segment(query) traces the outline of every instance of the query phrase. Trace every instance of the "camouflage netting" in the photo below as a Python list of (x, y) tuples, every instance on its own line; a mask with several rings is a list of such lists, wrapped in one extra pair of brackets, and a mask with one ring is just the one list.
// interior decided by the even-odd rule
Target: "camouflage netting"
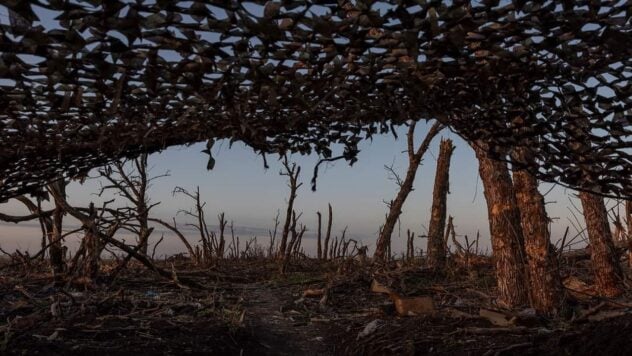
[(353, 160), (360, 140), (409, 120), (439, 119), (467, 140), (488, 142), (494, 153), (507, 154), (516, 146), (528, 146), (534, 159), (524, 163), (541, 179), (612, 196), (632, 197), (632, 98), (632, 31), (630, 1), (269, 1), (185, 1), (5, 0), (0, 31), (0, 200), (24, 192), (63, 174), (76, 175), (114, 159), (215, 138), (242, 140), (260, 152), (316, 152), (329, 158), (331, 143), (345, 144), (345, 158)]

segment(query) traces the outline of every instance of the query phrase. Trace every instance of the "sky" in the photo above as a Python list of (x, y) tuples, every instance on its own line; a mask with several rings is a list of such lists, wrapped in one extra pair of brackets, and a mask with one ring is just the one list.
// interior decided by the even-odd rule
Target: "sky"
[[(161, 202), (151, 212), (152, 216), (168, 220), (174, 216), (182, 227), (188, 220), (179, 210), (193, 208), (192, 200), (171, 193), (176, 185), (192, 191), (199, 186), (202, 199), (207, 202), (206, 213), (211, 229), (215, 228), (217, 214), (225, 212), (227, 219), (234, 222), (237, 234), (243, 239), (257, 235), (262, 244), (266, 243), (267, 230), (274, 227), (273, 220), (278, 210), (285, 211), (288, 194), (287, 177), (279, 175), (281, 164), (275, 157), (268, 157), (269, 169), (265, 169), (261, 157), (242, 144), (236, 143), (230, 149), (227, 141), (218, 141), (212, 151), (217, 163), (212, 171), (206, 171), (207, 155), (200, 151), (205, 147), (202, 143), (189, 146), (172, 147), (148, 157), (152, 175), (169, 174), (154, 181), (149, 192), (151, 202)], [(390, 165), (403, 176), (407, 168), (405, 127), (399, 129), (399, 140), (390, 135), (376, 136), (374, 140), (361, 142), (358, 162), (351, 166), (341, 160), (320, 169), (317, 190), (313, 192), (310, 185), (313, 169), (318, 159), (315, 155), (307, 156), (293, 155), (290, 160), (302, 166), (300, 179), (304, 185), (299, 189), (295, 210), (303, 213), (301, 220), (307, 227), (306, 251), (313, 251), (317, 220), (316, 212), (321, 211), (326, 216), (327, 204), (331, 202), (334, 212), (333, 235), (338, 235), (347, 226), (347, 237), (353, 238), (372, 248), (388, 209), (384, 202), (395, 198), (398, 187), (384, 166)], [(399, 225), (393, 236), (393, 251), (399, 251), (404, 244), (407, 228), (419, 235), (425, 235), (429, 221), (436, 163), (441, 136), (452, 139), (456, 147), (451, 164), (448, 214), (453, 216), (457, 234), (472, 237), (480, 230), (482, 251), (489, 248), (487, 212), (482, 185), (478, 176), (478, 163), (471, 148), (460, 137), (445, 128), (433, 141), (418, 171), (413, 190), (405, 203)], [(543, 183), (540, 188), (546, 196), (548, 214), (554, 220), (551, 226), (553, 241), (561, 238), (567, 226), (570, 226), (569, 239), (582, 229), (583, 223), (580, 213), (573, 209), (574, 192), (563, 187)], [(0, 247), (8, 251), (18, 248), (36, 252), (39, 247), (40, 234), (38, 224), (32, 223), (19, 225), (0, 225)], [(69, 202), (76, 206), (87, 206), (91, 201), (98, 205), (112, 198), (116, 199), (112, 206), (126, 205), (125, 199), (108, 195), (101, 197), (96, 195), (102, 182), (93, 170), (91, 179), (82, 184), (73, 181), (67, 189)], [(183, 252), (184, 248), (176, 237), (158, 228), (151, 238), (154, 243), (164, 234), (165, 238), (157, 251), (160, 255)], [(9, 214), (26, 214), (26, 210), (16, 200), (0, 205), (0, 211)], [(429, 125), (425, 123), (417, 126), (415, 145), (423, 141)], [(417, 248), (425, 249), (426, 240), (418, 237), (415, 242)], [(67, 228), (71, 229), (77, 223), (68, 219)], [(191, 241), (196, 241), (196, 235), (188, 230)], [(579, 217), (578, 223), (573, 216)], [(77, 238), (70, 243), (76, 244)]]
[[(186, 220), (179, 210), (192, 208), (192, 202), (180, 196), (173, 196), (172, 191), (176, 185), (192, 191), (199, 185), (202, 198), (207, 204), (208, 224), (215, 225), (214, 216), (224, 211), (228, 219), (234, 221), (238, 234), (244, 237), (255, 235), (264, 240), (267, 230), (273, 228), (273, 220), (278, 210), (284, 211), (288, 193), (286, 177), (279, 176), (280, 164), (274, 157), (268, 157), (269, 169), (264, 169), (261, 158), (239, 142), (229, 149), (227, 142), (219, 141), (212, 150), (217, 162), (213, 171), (206, 171), (207, 155), (200, 152), (204, 145), (198, 144), (186, 147), (173, 147), (150, 156), (149, 161), (153, 174), (159, 175), (169, 172), (169, 176), (156, 180), (150, 190), (151, 201), (161, 203), (152, 210), (152, 216), (169, 220), (175, 216), (183, 225)], [(299, 190), (295, 210), (303, 213), (302, 220), (308, 227), (307, 237), (313, 237), (316, 230), (316, 212), (321, 211), (326, 216), (327, 204), (331, 203), (334, 210), (333, 235), (339, 234), (348, 226), (347, 236), (360, 240), (366, 245), (373, 246), (388, 209), (384, 202), (394, 198), (398, 187), (383, 166), (392, 165), (403, 176), (407, 167), (405, 132), (400, 128), (400, 139), (396, 140), (392, 135), (376, 136), (374, 140), (360, 143), (359, 161), (351, 167), (342, 160), (321, 169), (316, 193), (310, 190), (311, 175), (318, 158), (314, 156), (293, 156), (292, 160), (302, 167), (301, 179), (304, 184)], [(400, 224), (393, 237), (393, 249), (398, 252), (409, 228), (418, 235), (425, 234), (429, 219), (436, 161), (440, 136), (453, 139), (456, 146), (450, 173), (450, 194), (448, 198), (448, 214), (453, 216), (458, 235), (474, 236), (480, 230), (483, 249), (489, 247), (487, 212), (481, 183), (478, 177), (478, 164), (470, 147), (455, 134), (445, 129), (433, 142), (418, 172), (413, 191), (404, 206)], [(552, 220), (552, 240), (560, 239), (567, 226), (571, 226), (569, 238), (580, 232), (583, 224), (573, 192), (562, 187), (542, 183), (541, 192), (546, 193), (547, 209)], [(39, 248), (39, 226), (35, 222), (19, 225), (0, 224), (0, 247), (10, 252), (17, 248), (34, 252)], [(96, 197), (101, 181), (95, 178), (81, 184), (74, 182), (68, 188), (69, 202), (76, 206), (86, 206), (91, 202), (99, 203), (112, 197)], [(154, 243), (164, 232), (165, 240), (158, 250), (162, 255), (183, 251), (183, 246), (171, 235), (159, 229), (152, 236)], [(18, 202), (12, 201), (0, 205), (0, 211), (9, 214), (25, 214), (25, 210)], [(55, 27), (54, 14), (40, 9), (38, 13), (46, 27)], [(416, 144), (420, 143), (429, 125), (418, 125)], [(8, 23), (6, 8), (0, 6), (0, 22)], [(425, 249), (425, 240), (418, 238), (415, 246)], [(114, 205), (124, 206), (125, 201), (118, 196)], [(253, 13), (261, 12), (263, 8), (252, 5)], [(307, 239), (308, 249), (313, 248), (313, 239)], [(69, 219), (68, 229), (76, 223)], [(76, 245), (77, 238), (69, 242)]]

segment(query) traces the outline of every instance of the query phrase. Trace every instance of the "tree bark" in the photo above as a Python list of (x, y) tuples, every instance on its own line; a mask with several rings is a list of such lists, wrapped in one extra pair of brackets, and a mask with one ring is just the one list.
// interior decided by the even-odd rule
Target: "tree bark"
[(322, 248), (321, 239), (322, 217), (320, 212), (317, 212), (318, 220), (317, 240), (317, 259), (320, 260), (322, 259)]
[(617, 254), (614, 247), (606, 209), (603, 197), (587, 192), (580, 192), (579, 197), (581, 201), (589, 240), (591, 248), (591, 260), (595, 277), (595, 283), (599, 290), (601, 295), (607, 297), (614, 297), (619, 296), (622, 292), (622, 271), (618, 261)]
[(286, 213), (286, 217), (279, 247), (278, 258), (283, 260), (286, 252), (292, 217), (294, 201), (297, 195), (297, 190), (302, 184), (298, 184), (298, 178), (300, 174), (301, 166), (296, 167), (296, 163), (290, 165), (286, 156), (283, 163), (285, 171), (280, 174), (288, 176), (289, 180), (290, 195), (288, 199), (288, 203)]
[[(55, 208), (52, 217), (52, 231), (49, 231), (49, 241), (50, 245), (49, 250), (50, 258), (50, 262), (54, 273), (57, 274), (64, 272), (65, 268), (64, 254), (63, 249), (62, 240), (61, 242), (63, 231), (63, 219), (64, 209), (57, 203), (55, 203)], [(58, 190), (59, 194), (65, 197), (65, 182), (61, 180), (50, 185)]]
[[(548, 315), (557, 315), (561, 310), (564, 303), (564, 297), (563, 286), (561, 281), (557, 257), (550, 244), (550, 233), (548, 227), (549, 221), (545, 207), (543, 195), (539, 192), (537, 179), (525, 169), (519, 168), (514, 171), (513, 176), (514, 189), (521, 219), (521, 225), (523, 230), (525, 250), (527, 256), (528, 268), (530, 304), (537, 312)], [(514, 158), (523, 161), (527, 159), (527, 148), (518, 148)]]
[[(139, 175), (138, 189), (134, 189), (134, 185), (130, 183), (130, 187), (136, 196), (136, 209), (138, 213), (138, 221), (140, 226), (139, 231), (139, 240), (140, 252), (145, 255), (147, 255), (149, 243), (149, 238), (153, 229), (150, 229), (148, 224), (149, 210), (147, 196), (148, 181), (147, 172), (147, 166), (148, 154), (144, 153), (138, 158), (134, 162)], [(121, 168), (121, 174), (123, 171)]]
[(627, 230), (628, 252), (628, 262), (629, 266), (632, 266), (632, 199), (626, 201), (626, 212)]
[(329, 245), (331, 235), (331, 231), (333, 219), (333, 216), (331, 204), (328, 204), (328, 222), (327, 229), (325, 237), (324, 244), (323, 259), (326, 260), (328, 259)]
[(446, 257), (446, 252), (443, 240), (443, 234), (445, 229), (447, 208), (447, 195), (449, 192), (449, 173), (451, 157), (455, 147), (450, 139), (442, 139), (440, 146), (440, 150), (438, 158), (434, 185), (431, 215), (428, 232), (428, 243), (427, 247), (428, 253), (428, 264), (430, 268), (441, 269), (445, 267)]
[(443, 127), (439, 122), (435, 123), (428, 132), (424, 140), (415, 153), (414, 148), (414, 132), (416, 124), (412, 122), (407, 135), (409, 166), (404, 180), (399, 183), (400, 187), (395, 200), (391, 201), (387, 217), (377, 242), (374, 258), (379, 261), (385, 261), (387, 258), (387, 254), (390, 246), (391, 236), (402, 210), (403, 205), (407, 197), (413, 188), (413, 184), (419, 165), (433, 138), (440, 132)]
[(479, 161), (479, 172), (484, 188), (484, 192), (487, 203), (492, 248), (495, 263), (498, 291), (498, 304), (510, 308), (522, 306), (527, 303), (527, 289), (528, 284), (525, 266), (526, 261), (523, 242), (523, 235), (520, 220), (520, 213), (518, 208), (510, 174), (506, 163), (488, 157), (486, 143), (479, 141), (472, 145)]
[[(31, 213), (40, 214), (39, 218), (44, 234), (44, 242), (49, 241), (43, 245), (44, 249), (48, 244), (49, 261), (54, 275), (64, 272), (65, 268), (63, 245), (61, 240), (62, 234), (62, 226), (64, 209), (55, 203), (55, 209), (49, 214), (41, 211), (40, 204), (36, 204), (24, 196), (20, 196), (16, 199), (24, 204)], [(56, 182), (49, 184), (48, 188), (57, 190), (61, 195), (65, 196), (65, 182), (61, 179)], [(3, 216), (2, 220), (7, 221), (12, 221), (5, 219), (8, 216)], [(13, 220), (13, 222), (18, 222), (18, 220)]]
[(627, 226), (627, 230), (628, 238), (632, 240), (632, 199), (626, 201), (626, 212)]

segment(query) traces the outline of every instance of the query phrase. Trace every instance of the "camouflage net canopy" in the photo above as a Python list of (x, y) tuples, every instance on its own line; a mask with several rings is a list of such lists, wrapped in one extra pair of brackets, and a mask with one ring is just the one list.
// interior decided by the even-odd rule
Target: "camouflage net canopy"
[(486, 143), (498, 158), (507, 157), (515, 147), (528, 147), (530, 160), (516, 162), (527, 166), (539, 179), (612, 196), (632, 198), (632, 84), (632, 1), (319, 1), (3, 0), (0, 13), (0, 81), (0, 200), (25, 192), (62, 175), (76, 175), (112, 160), (160, 150), (169, 146), (222, 138), (241, 140), (261, 152), (315, 152), (331, 158), (331, 144), (344, 144), (344, 158), (354, 160), (359, 141), (410, 120), (438, 119), (467, 140)]

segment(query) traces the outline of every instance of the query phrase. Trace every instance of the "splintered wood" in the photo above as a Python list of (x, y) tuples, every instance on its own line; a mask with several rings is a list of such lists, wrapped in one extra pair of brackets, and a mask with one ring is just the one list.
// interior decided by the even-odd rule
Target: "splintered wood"
[(373, 280), (371, 287), (371, 292), (378, 293), (387, 294), (393, 302), (398, 315), (401, 316), (407, 316), (430, 315), (436, 312), (435, 304), (432, 298), (426, 296), (408, 297), (404, 297), (393, 291), (389, 288), (375, 280)]

